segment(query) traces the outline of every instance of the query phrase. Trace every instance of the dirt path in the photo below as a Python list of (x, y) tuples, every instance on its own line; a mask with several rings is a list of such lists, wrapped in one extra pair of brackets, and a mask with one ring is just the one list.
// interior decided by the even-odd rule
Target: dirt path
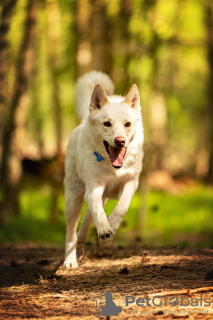
[[(102, 309), (105, 304), (105, 293), (109, 290), (112, 294), (113, 300), (116, 305), (122, 307), (122, 311), (117, 316), (101, 317), (103, 319), (213, 319), (213, 292), (206, 288), (207, 292), (184, 295), (177, 295), (158, 298), (153, 299), (157, 293), (185, 289), (190, 289), (213, 286), (213, 249), (200, 249), (169, 247), (165, 248), (138, 247), (126, 248), (113, 248), (90, 245), (79, 247), (79, 268), (72, 270), (64, 270), (61, 265), (63, 258), (63, 249), (24, 245), (8, 246), (4, 245), (0, 251), (0, 319), (88, 319), (96, 319), (95, 315), (100, 315)], [(126, 298), (129, 303), (126, 307)], [(188, 306), (180, 306), (188, 303)]]

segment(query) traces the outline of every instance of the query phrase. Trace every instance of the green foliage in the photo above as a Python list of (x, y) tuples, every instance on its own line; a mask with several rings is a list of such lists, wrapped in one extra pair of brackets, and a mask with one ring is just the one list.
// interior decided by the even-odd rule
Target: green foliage
[(213, 228), (211, 223), (213, 212), (212, 210), (213, 206), (213, 189), (202, 186), (194, 188), (188, 190), (185, 194), (178, 196), (156, 192), (152, 192), (148, 198), (149, 214), (147, 224), (147, 228), (150, 230), (154, 229), (159, 231), (163, 237), (172, 239), (173, 236), (177, 234), (204, 234), (211, 235)]
[[(68, 0), (40, 1), (36, 22), (36, 35), (31, 48), (34, 52), (32, 74), (29, 75), (29, 87), (22, 97), (16, 112), (17, 121), (14, 134), (16, 145), (11, 147), (24, 157), (34, 158), (55, 156), (60, 151), (65, 152), (69, 134), (78, 123), (75, 108), (75, 85), (77, 78), (85, 72), (96, 68), (109, 73), (115, 83), (116, 93), (125, 94), (133, 82), (137, 83), (140, 91), (146, 142), (153, 144), (155, 128), (152, 124), (152, 97), (159, 94), (164, 102), (166, 118), (162, 130), (164, 138), (160, 161), (162, 168), (174, 173), (190, 170), (190, 174), (196, 174), (196, 164), (200, 160), (202, 172), (208, 171), (207, 160), (198, 159), (197, 154), (205, 154), (208, 160), (211, 143), (205, 121), (211, 124), (212, 120), (208, 116), (207, 105), (211, 103), (208, 97), (210, 64), (207, 58), (208, 46), (207, 36), (206, 7), (212, 1), (186, 0), (133, 0), (129, 1), (117, 0), (104, 0), (99, 2)], [(138, 193), (134, 198), (123, 225), (116, 238), (124, 239), (123, 234), (131, 230), (146, 241), (165, 243), (174, 243), (176, 233), (194, 233), (203, 234), (212, 232), (211, 224), (212, 188), (200, 187), (196, 190), (189, 190), (184, 195), (176, 196), (158, 192), (151, 192), (147, 197), (148, 211), (146, 228), (143, 235), (138, 230), (139, 221), (138, 211), (141, 204)], [(51, 188), (44, 187), (40, 190), (22, 191), (20, 198), (22, 210), (21, 217), (12, 217), (7, 227), (0, 226), (0, 240), (13, 241), (34, 241), (63, 243), (65, 234), (65, 221), (62, 213), (56, 225), (49, 223), (48, 213), (51, 209)], [(7, 96), (12, 97), (18, 53), (23, 39), (28, 0), (18, 0), (9, 25), (8, 44), (9, 58), (6, 79)], [(79, 62), (78, 55), (81, 50), (86, 50), (87, 56), (92, 56), (88, 60)], [(59, 211), (64, 212), (63, 198), (60, 194)], [(106, 212), (111, 212), (115, 202), (108, 202)], [(62, 147), (57, 149), (57, 139), (59, 135)]]
[[(115, 238), (115, 243), (129, 245), (135, 242), (135, 237), (140, 237), (143, 243), (159, 245), (172, 244), (176, 244), (183, 245), (185, 240), (187, 244), (199, 246), (212, 245), (213, 241), (211, 235), (213, 231), (213, 227), (211, 223), (213, 214), (213, 188), (202, 186), (192, 187), (183, 194), (178, 196), (158, 191), (152, 191), (147, 196), (147, 217), (145, 217), (146, 223), (142, 230), (140, 223), (138, 214), (141, 202), (138, 192), (134, 197), (128, 212), (124, 219), (118, 232)], [(12, 217), (7, 226), (0, 226), (0, 241), (18, 242), (23, 241), (60, 244), (64, 243), (66, 226), (64, 214), (64, 204), (63, 193), (59, 197), (59, 215), (56, 223), (50, 223), (51, 197), (51, 191), (48, 187), (44, 187), (37, 191), (22, 192), (21, 197), (22, 212), (20, 217), (16, 216)], [(111, 213), (117, 201), (113, 200), (108, 202), (105, 208), (107, 215)], [(96, 233), (93, 227), (90, 231), (90, 241)], [(86, 210), (85, 204), (82, 213)], [(194, 237), (190, 241), (190, 235)]]
[(120, 237), (124, 240), (125, 235), (129, 227), (134, 230), (134, 234), (142, 238), (144, 243), (158, 245), (172, 245), (177, 244), (181, 245), (185, 242), (186, 244), (198, 246), (211, 246), (213, 243), (212, 235), (213, 227), (211, 223), (213, 215), (213, 189), (202, 185), (198, 186), (192, 187), (182, 194), (176, 195), (166, 193), (158, 191), (152, 191), (147, 196), (147, 217), (145, 217), (146, 224), (144, 229), (141, 233), (138, 217), (138, 210), (140, 203), (140, 199), (138, 194), (136, 194), (131, 205), (131, 208), (124, 220), (126, 227), (119, 230), (118, 237), (120, 233)]
[(40, 243), (61, 243), (64, 241), (65, 233), (65, 222), (64, 218), (59, 217), (57, 224), (53, 224), (49, 223), (50, 219), (48, 213), (51, 209), (51, 190), (47, 187), (43, 187), (39, 190), (31, 190), (27, 192), (22, 192), (20, 196), (21, 204), (21, 216), (15, 216), (17, 215), (12, 216), (8, 224), (0, 227), (0, 241), (9, 241), (13, 242), (28, 241), (32, 241)]
[[(100, 4), (99, 18), (106, 22), (102, 30), (94, 30), (94, 11), (93, 4), (87, 2), (77, 5), (77, 1), (71, 0), (54, 0), (41, 3), (38, 10), (35, 52), (35, 66), (31, 84), (28, 107), (24, 124), (29, 143), (37, 145), (39, 136), (40, 142), (44, 147), (44, 155), (50, 145), (52, 153), (55, 147), (56, 129), (54, 110), (54, 90), (51, 75), (53, 71), (57, 83), (62, 122), (62, 137), (66, 142), (71, 131), (78, 122), (75, 112), (74, 88), (77, 76), (81, 71), (81, 67), (76, 60), (77, 53), (82, 43), (86, 42), (90, 45), (92, 58), (84, 70), (93, 70), (97, 59), (103, 58), (102, 68), (105, 72), (105, 64), (104, 57), (93, 56), (93, 46), (98, 40), (100, 46), (106, 46), (109, 39), (111, 43), (108, 59), (112, 63), (106, 68), (114, 80), (119, 93), (124, 90), (134, 81), (138, 84), (140, 90), (146, 129), (146, 139), (152, 138), (150, 129), (149, 118), (150, 98), (154, 90), (153, 83), (157, 84), (157, 90), (163, 93), (167, 109), (168, 121), (168, 144), (180, 143), (183, 147), (183, 151), (187, 148), (192, 154), (199, 147), (196, 142), (197, 134), (195, 128), (198, 124), (206, 102), (208, 75), (208, 65), (206, 53), (206, 42), (205, 7), (201, 1), (188, 0), (184, 1), (172, 0), (149, 1), (145, 0), (137, 1), (107, 0)], [(10, 62), (11, 68), (8, 76), (12, 87), (13, 79), (13, 72), (23, 33), (27, 2), (26, 0), (19, 0), (11, 20), (9, 36)], [(50, 62), (50, 56), (52, 52), (56, 58), (53, 66)], [(90, 30), (84, 26), (87, 16)]]

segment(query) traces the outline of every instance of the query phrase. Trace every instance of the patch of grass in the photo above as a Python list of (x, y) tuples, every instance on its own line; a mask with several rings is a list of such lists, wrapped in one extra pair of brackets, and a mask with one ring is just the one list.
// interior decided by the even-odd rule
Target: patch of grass
[(177, 232), (190, 233), (192, 232), (197, 233), (209, 233), (213, 231), (213, 226), (212, 222), (213, 214), (213, 189), (201, 187), (201, 188), (194, 190), (189, 190), (183, 195), (179, 196), (175, 196), (170, 194), (166, 194), (161, 192), (152, 192), (148, 197), (148, 205), (149, 211), (147, 228), (156, 228), (160, 230), (164, 233), (173, 233)]
[[(164, 245), (177, 243), (181, 245), (178, 240), (178, 235), (184, 235), (190, 239), (190, 235), (194, 235), (196, 245), (213, 245), (213, 222), (213, 188), (202, 185), (198, 185), (195, 187), (190, 187), (184, 194), (178, 195), (169, 194), (164, 192), (156, 191), (152, 191), (147, 194), (147, 215), (145, 218), (145, 229), (143, 225), (143, 230), (140, 230), (140, 220), (138, 216), (138, 208), (140, 204), (140, 198), (137, 193), (133, 199), (132, 204), (127, 215), (124, 220), (126, 225), (125, 229), (127, 232), (128, 227), (135, 230), (138, 236), (142, 238), (145, 243), (149, 243)], [(183, 241), (182, 245), (189, 245), (187, 240)]]
[[(131, 243), (131, 239), (142, 238), (144, 243), (163, 245), (178, 243), (180, 245), (188, 245), (189, 241), (184, 239), (174, 240), (179, 234), (189, 235), (199, 235), (195, 245), (213, 245), (213, 238), (209, 235), (213, 234), (213, 188), (201, 185), (195, 187), (191, 187), (183, 194), (178, 196), (158, 191), (152, 191), (147, 194), (146, 199), (146, 204), (147, 210), (146, 217), (139, 217), (139, 209), (141, 205), (141, 199), (138, 193), (135, 194), (128, 212), (124, 219), (115, 239), (115, 243), (125, 239), (126, 243)], [(20, 196), (21, 208), (21, 215), (10, 218), (9, 222), (6, 226), (0, 225), (0, 241), (9, 242), (31, 241), (41, 243), (46, 243), (63, 244), (65, 239), (66, 225), (64, 214), (64, 196), (60, 193), (58, 206), (60, 214), (56, 223), (50, 223), (51, 197), (51, 189), (45, 186), (37, 190), (23, 191)], [(109, 215), (112, 211), (117, 201), (111, 200), (106, 205), (105, 210)], [(91, 228), (90, 235), (94, 234), (94, 228)], [(86, 209), (86, 205), (84, 205), (81, 217)], [(141, 221), (147, 222), (141, 226)]]
[[(21, 215), (15, 215), (11, 217), (8, 224), (0, 227), (0, 241), (18, 242), (23, 241), (29, 241), (43, 243), (60, 243), (64, 242), (65, 236), (65, 219), (60, 216), (56, 224), (49, 223), (50, 219), (49, 215), (51, 207), (51, 191), (49, 187), (45, 186), (38, 190), (23, 191), (20, 195), (21, 211)], [(61, 208), (61, 196), (60, 198), (59, 204)]]

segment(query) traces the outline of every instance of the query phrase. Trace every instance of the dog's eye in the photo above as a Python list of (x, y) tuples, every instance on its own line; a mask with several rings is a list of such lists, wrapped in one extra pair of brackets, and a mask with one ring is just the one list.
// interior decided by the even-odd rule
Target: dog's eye
[(125, 127), (130, 127), (131, 125), (131, 123), (130, 122), (126, 122)]
[(112, 124), (108, 121), (106, 122), (104, 122), (103, 125), (107, 127), (110, 127), (111, 125)]

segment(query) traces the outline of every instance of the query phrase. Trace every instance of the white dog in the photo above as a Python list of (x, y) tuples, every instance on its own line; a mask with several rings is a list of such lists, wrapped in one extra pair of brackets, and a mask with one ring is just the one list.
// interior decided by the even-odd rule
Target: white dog
[[(138, 186), (139, 175), (141, 171), (143, 154), (142, 148), (143, 140), (143, 132), (139, 92), (137, 86), (133, 85), (125, 98), (121, 96), (113, 95), (114, 86), (110, 78), (105, 74), (101, 72), (92, 71), (78, 80), (76, 89), (77, 105), (77, 110), (82, 123), (71, 133), (67, 151), (65, 165), (65, 178), (64, 182), (65, 190), (65, 210), (67, 225), (65, 256), (64, 267), (69, 268), (73, 268), (77, 267), (76, 249), (77, 241), (82, 242), (86, 240), (90, 224), (94, 221), (97, 230), (100, 243), (104, 244), (111, 241), (128, 209), (133, 196)], [(118, 202), (110, 216), (109, 215), (108, 219), (104, 211), (104, 206), (108, 198), (118, 199)], [(80, 229), (77, 236), (76, 231), (84, 199), (88, 208), (85, 213)]]

